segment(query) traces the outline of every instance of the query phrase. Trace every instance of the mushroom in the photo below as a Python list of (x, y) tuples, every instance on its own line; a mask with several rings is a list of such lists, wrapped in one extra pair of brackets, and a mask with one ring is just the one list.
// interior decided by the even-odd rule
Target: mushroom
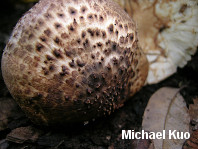
[(109, 114), (123, 105), (125, 101), (143, 86), (147, 76), (148, 70), (148, 62), (145, 55), (139, 47), (136, 28), (135, 24), (131, 17), (114, 2), (110, 0), (41, 0), (21, 18), (14, 29), (10, 38), (4, 50), (2, 58), (2, 74), (6, 85), (11, 94), (21, 108), (26, 114), (35, 124), (42, 125), (71, 124), (90, 120), (94, 118)]
[(198, 44), (198, 0), (135, 0), (113, 0), (120, 4), (137, 23), (138, 33), (141, 47), (146, 55), (149, 62), (149, 71), (147, 79), (148, 84), (158, 83), (159, 81), (163, 80), (171, 75), (176, 72), (178, 66), (181, 68), (185, 66), (187, 62), (191, 59), (191, 55), (195, 54)]

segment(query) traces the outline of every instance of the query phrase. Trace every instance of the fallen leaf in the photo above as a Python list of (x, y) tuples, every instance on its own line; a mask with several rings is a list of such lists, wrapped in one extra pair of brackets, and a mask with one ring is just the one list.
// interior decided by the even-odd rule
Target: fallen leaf
[(8, 127), (8, 123), (17, 117), (23, 116), (24, 114), (20, 111), (18, 106), (12, 98), (8, 98), (4, 97), (5, 98), (0, 98), (0, 131), (1, 131), (7, 128)]
[[(154, 148), (154, 144), (153, 140), (149, 139), (135, 139), (132, 144), (132, 149), (156, 149)], [(146, 137), (146, 135), (143, 136)]]
[(198, 98), (196, 98), (193, 100), (194, 104), (190, 104), (189, 107), (189, 111), (191, 122), (192, 124), (193, 122), (194, 128), (193, 127), (194, 130), (198, 129)]
[(31, 126), (26, 126), (28, 127), (23, 127), (17, 128), (13, 130), (7, 135), (6, 140), (17, 143), (24, 143), (25, 141), (34, 142), (37, 140), (41, 132), (35, 128)]
[(198, 130), (197, 130), (193, 132), (190, 138), (190, 139), (187, 140), (184, 144), (183, 148), (181, 149), (198, 149)]
[(165, 139), (154, 139), (154, 145), (156, 149), (181, 149), (185, 139), (177, 139), (173, 138), (169, 139), (169, 130), (173, 131), (176, 130), (176, 132), (189, 132), (189, 127), (190, 119), (187, 107), (185, 102), (183, 98), (179, 93), (179, 89), (173, 88), (163, 87), (153, 94), (149, 101), (144, 113), (142, 125), (142, 129), (146, 131), (158, 133), (156, 132), (163, 132), (164, 129), (165, 131)]

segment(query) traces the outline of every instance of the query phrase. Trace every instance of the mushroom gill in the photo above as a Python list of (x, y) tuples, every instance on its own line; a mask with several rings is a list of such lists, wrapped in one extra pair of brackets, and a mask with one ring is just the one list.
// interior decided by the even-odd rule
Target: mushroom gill
[(147, 84), (157, 83), (175, 73), (178, 67), (184, 67), (189, 60), (191, 59), (191, 55), (195, 54), (198, 44), (198, 0), (113, 0), (120, 4), (137, 23), (138, 33), (139, 38), (141, 47), (146, 55), (149, 62), (149, 71), (147, 79)]

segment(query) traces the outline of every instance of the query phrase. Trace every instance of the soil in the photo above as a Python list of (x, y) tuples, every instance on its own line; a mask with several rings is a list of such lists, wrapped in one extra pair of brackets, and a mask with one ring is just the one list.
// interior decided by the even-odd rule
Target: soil
[[(77, 125), (69, 127), (49, 128), (43, 128), (36, 126), (30, 122), (17, 105), (15, 107), (15, 116), (9, 119), (4, 129), (0, 130), (0, 149), (12, 149), (31, 148), (35, 149), (52, 148), (62, 149), (69, 148), (85, 148), (100, 149), (107, 148), (111, 149), (118, 148), (139, 148), (134, 146), (134, 140), (122, 140), (121, 136), (122, 130), (135, 130), (137, 131), (141, 129), (142, 117), (146, 106), (149, 99), (154, 92), (160, 88), (165, 86), (178, 88), (182, 88), (181, 93), (186, 100), (187, 106), (193, 103), (192, 99), (198, 96), (198, 52), (192, 58), (185, 68), (178, 69), (177, 73), (160, 83), (153, 85), (148, 85), (144, 87), (134, 96), (126, 102), (124, 106), (116, 111), (110, 116), (100, 118), (83, 125)], [(14, 3), (10, 0), (3, 4), (1, 1), (0, 10), (0, 57), (2, 54), (6, 43), (13, 28), (19, 19), (34, 3), (22, 4), (24, 3)], [(0, 105), (4, 101), (12, 98), (7, 89), (3, 81), (3, 79), (0, 72)], [(15, 104), (14, 100), (10, 100)]]

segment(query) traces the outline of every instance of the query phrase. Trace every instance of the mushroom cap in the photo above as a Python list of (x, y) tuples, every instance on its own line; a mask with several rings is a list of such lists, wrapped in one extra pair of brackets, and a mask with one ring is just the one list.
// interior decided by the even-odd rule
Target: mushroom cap
[(120, 8), (116, 3), (109, 0), (41, 0), (21, 18), (14, 29), (10, 38), (4, 50), (2, 61), (2, 73), (5, 83), (11, 94), (28, 117), (35, 123), (41, 125), (45, 125), (66, 124), (86, 121), (103, 115), (107, 115), (123, 105), (127, 98), (135, 93), (143, 86), (147, 76), (148, 70), (148, 63), (146, 57), (138, 45), (137, 33), (135, 24), (129, 15)]
[(189, 60), (191, 59), (191, 55), (195, 54), (198, 44), (198, 0), (137, 0), (113, 0), (120, 4), (137, 23), (138, 33), (139, 38), (141, 47), (146, 55), (149, 62), (149, 73), (147, 79), (147, 83), (150, 84), (157, 83), (175, 73), (178, 67), (184, 67)]

